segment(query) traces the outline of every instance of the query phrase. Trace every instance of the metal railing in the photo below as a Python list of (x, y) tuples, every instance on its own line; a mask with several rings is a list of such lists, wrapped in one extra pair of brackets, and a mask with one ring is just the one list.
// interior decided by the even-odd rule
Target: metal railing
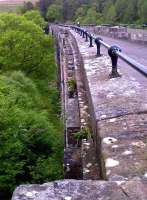
[(127, 56), (126, 54), (122, 53), (122, 51), (119, 46), (115, 46), (117, 45), (111, 46), (104, 42), (102, 38), (93, 36), (93, 35), (84, 29), (80, 27), (70, 25), (72, 26), (67, 26), (71, 28), (81, 35), (81, 37), (85, 38), (85, 42), (88, 42), (89, 40), (89, 47), (93, 47), (94, 42), (97, 48), (97, 52), (96, 53), (97, 57), (101, 56), (101, 45), (108, 49), (108, 55), (110, 56), (112, 63), (112, 71), (110, 75), (109, 74), (110, 78), (113, 78), (120, 77), (120, 75), (117, 70), (118, 57), (124, 61), (134, 68), (136, 70), (143, 74), (143, 75), (147, 77), (147, 66), (145, 66), (137, 62), (133, 59)]

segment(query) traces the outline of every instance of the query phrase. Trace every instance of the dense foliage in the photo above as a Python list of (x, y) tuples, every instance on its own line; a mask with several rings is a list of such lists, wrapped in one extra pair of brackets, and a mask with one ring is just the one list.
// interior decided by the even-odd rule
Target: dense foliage
[(62, 138), (62, 129), (59, 118), (60, 107), (59, 104), (59, 96), (56, 84), (56, 67), (54, 59), (54, 44), (53, 39), (49, 36), (44, 34), (41, 28), (43, 25), (43, 20), (36, 11), (32, 11), (22, 16), (18, 16), (14, 14), (1, 14), (0, 17), (0, 97), (0, 199), (2, 194), (12, 192), (16, 186), (16, 185), (24, 183), (37, 183), (62, 178), (62, 151), (63, 147)]
[[(82, 23), (94, 23), (98, 24), (105, 23), (138, 23), (140, 24), (147, 23), (147, 1), (145, 0), (128, 0), (130, 1), (122, 0), (70, 0), (41, 0), (39, 1), (40, 9), (45, 17), (47, 13), (47, 17), (55, 21), (78, 21)], [(57, 10), (56, 11), (58, 10), (58, 14), (57, 14), (53, 11)], [(53, 19), (51, 13), (53, 13)], [(48, 13), (47, 11), (48, 8)]]
[(42, 28), (44, 28), (47, 24), (41, 16), (39, 12), (40, 11), (35, 10), (31, 10), (33, 11), (28, 12), (27, 11), (24, 15), (25, 18), (32, 21), (37, 25), (38, 25)]

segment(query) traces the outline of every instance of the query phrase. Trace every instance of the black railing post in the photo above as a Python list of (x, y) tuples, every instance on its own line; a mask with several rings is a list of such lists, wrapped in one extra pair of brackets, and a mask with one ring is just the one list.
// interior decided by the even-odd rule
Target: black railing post
[(83, 29), (83, 35), (82, 35), (84, 39), (85, 37), (85, 31)]
[(88, 33), (89, 32), (85, 31), (86, 38), (85, 42), (88, 42)]
[(79, 28), (80, 32), (80, 36), (82, 36), (82, 30), (80, 29)]
[(97, 57), (101, 56), (100, 49), (101, 45), (100, 40), (103, 41), (101, 37), (100, 39), (99, 37), (95, 39), (95, 43), (97, 47), (97, 55), (96, 53)]
[(81, 31), (79, 27), (78, 29), (79, 33), (79, 35), (81, 35)]
[(119, 47), (115, 46), (111, 46), (108, 50), (108, 53), (111, 58), (112, 64), (112, 71), (109, 76), (111, 78), (121, 77), (122, 76), (118, 73), (117, 68), (118, 55), (116, 53), (117, 51), (121, 52), (121, 49)]
[(89, 47), (93, 47), (93, 39), (91, 34), (89, 34), (90, 43)]

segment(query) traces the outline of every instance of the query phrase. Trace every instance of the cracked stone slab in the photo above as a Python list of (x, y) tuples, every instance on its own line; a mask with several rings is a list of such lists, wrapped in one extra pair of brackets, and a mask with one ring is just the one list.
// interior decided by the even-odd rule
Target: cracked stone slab
[(81, 181), (75, 180), (64, 180), (62, 181), (57, 181), (40, 185), (22, 185), (17, 188), (14, 192), (12, 199), (13, 200), (91, 200), (139, 200), (146, 200), (147, 198), (147, 181), (136, 181), (136, 180), (120, 182), (112, 181), (96, 181), (86, 180), (88, 181), (80, 180)]

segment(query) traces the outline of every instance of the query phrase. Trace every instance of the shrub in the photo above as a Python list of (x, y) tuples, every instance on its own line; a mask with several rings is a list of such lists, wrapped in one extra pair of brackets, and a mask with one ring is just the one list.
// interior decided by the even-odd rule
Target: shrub
[(61, 160), (62, 154), (62, 135), (58, 132), (54, 126), (50, 121), (48, 117), (48, 112), (42, 109), (40, 102), (41, 98), (37, 89), (34, 83), (30, 79), (26, 77), (20, 72), (15, 72), (8, 76), (0, 76), (0, 135), (0, 191), (12, 191), (17, 184), (30, 182), (30, 183), (53, 180), (62, 176), (62, 164)]

